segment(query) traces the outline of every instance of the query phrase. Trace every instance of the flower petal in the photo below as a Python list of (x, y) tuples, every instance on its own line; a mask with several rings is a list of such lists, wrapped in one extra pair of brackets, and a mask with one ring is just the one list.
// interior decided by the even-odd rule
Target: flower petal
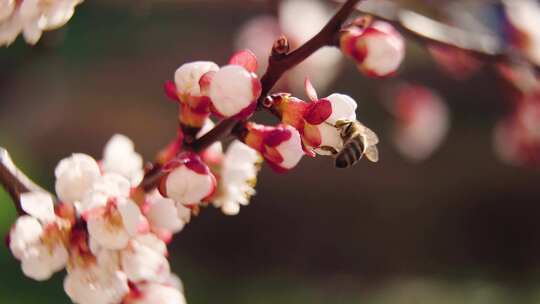
[(258, 65), (257, 59), (254, 53), (249, 50), (243, 50), (236, 53), (230, 58), (229, 63), (231, 65), (238, 65), (243, 67), (250, 72), (256, 72)]
[(26, 213), (38, 219), (43, 223), (51, 222), (55, 220), (56, 216), (54, 210), (54, 205), (53, 198), (49, 193), (38, 191), (33, 192), (27, 192), (20, 195), (21, 207)]

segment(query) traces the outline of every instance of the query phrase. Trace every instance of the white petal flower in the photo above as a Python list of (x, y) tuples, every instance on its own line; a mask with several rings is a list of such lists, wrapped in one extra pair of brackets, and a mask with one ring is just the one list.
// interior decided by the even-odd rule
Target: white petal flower
[(366, 34), (360, 38), (365, 47), (365, 54), (366, 56), (360, 65), (362, 69), (371, 75), (383, 77), (389, 75), (397, 70), (404, 58), (405, 53), (404, 46), (404, 41), (400, 34), (389, 24), (381, 21), (376, 21), (370, 26), (376, 30), (374, 31), (366, 31)]
[(343, 147), (343, 141), (340, 134), (339, 130), (335, 126), (325, 122), (317, 126), (320, 133), (321, 138), (321, 142), (320, 147), (314, 150), (317, 154), (322, 155), (332, 155), (333, 152), (326, 148), (329, 147), (336, 151), (340, 151)]
[(35, 44), (40, 38), (43, 30), (49, 30), (57, 28), (65, 24), (73, 15), (75, 6), (82, 2), (82, 0), (25, 0), (21, 1), (7, 0), (0, 0), (0, 45), (7, 45), (11, 44), (19, 33), (22, 33), (26, 41), (31, 44)]
[[(68, 257), (68, 253), (64, 245), (64, 240), (66, 229), (63, 222), (55, 217), (52, 207), (52, 198), (48, 194), (40, 192), (30, 192), (21, 196), (22, 203), (24, 210), (30, 214), (19, 217), (10, 232), (9, 239), (9, 247), (15, 257), (21, 261), (21, 266), (24, 274), (29, 277), (36, 280), (45, 280), (49, 278), (56, 272), (60, 270), (66, 265)], [(39, 203), (43, 203), (44, 207), (39, 206)]]
[(330, 101), (332, 108), (332, 115), (325, 121), (333, 125), (339, 120), (356, 120), (356, 112), (357, 104), (355, 100), (348, 95), (335, 93), (325, 98)]
[(109, 140), (104, 149), (104, 154), (102, 163), (103, 169), (106, 172), (116, 173), (121, 175), (130, 180), (132, 186), (137, 186), (142, 179), (144, 174), (143, 167), (143, 160), (140, 154), (135, 152), (133, 142), (127, 137), (120, 134), (116, 134)]
[(83, 198), (100, 175), (100, 169), (96, 161), (91, 157), (85, 154), (77, 153), (60, 161), (55, 170), (56, 182), (55, 186), (57, 195), (62, 202), (70, 203), (74, 203), (83, 199)]
[(128, 197), (131, 190), (131, 184), (126, 178), (118, 174), (112, 173), (106, 173), (98, 178), (92, 185), (90, 189), (84, 197), (82, 201), (76, 204), (78, 212), (83, 213), (90, 209), (105, 206), (110, 199), (113, 198)]
[(177, 91), (183, 95), (187, 95), (195, 97), (201, 96), (201, 90), (199, 85), (199, 81), (202, 76), (206, 73), (212, 71), (219, 71), (219, 66), (213, 62), (207, 61), (196, 61), (194, 62), (186, 63), (179, 67), (175, 72), (174, 78)]
[(41, 281), (49, 279), (54, 273), (63, 269), (67, 263), (68, 257), (68, 253), (65, 247), (61, 244), (57, 244), (50, 248), (44, 244), (39, 243), (25, 251), (21, 259), (21, 267), (25, 275), (30, 278)]
[(119, 268), (117, 257), (111, 252), (104, 251), (98, 256), (97, 263), (89, 265), (72, 267), (68, 268), (68, 273), (64, 281), (64, 289), (73, 302), (79, 304), (102, 304), (121, 303), (123, 299), (129, 291), (128, 280), (126, 275)]
[(136, 286), (138, 290), (137, 294), (133, 296), (126, 299), (126, 304), (157, 304), (155, 303), (164, 304), (185, 304), (186, 302), (184, 295), (177, 289), (171, 286), (160, 284), (150, 283), (145, 284), (141, 284)]
[(336, 122), (340, 120), (356, 120), (356, 112), (357, 104), (355, 100), (348, 95), (335, 93), (323, 99), (329, 100), (332, 107), (332, 112), (326, 121), (321, 124), (317, 125), (321, 138), (320, 148), (314, 150), (317, 154), (324, 155), (330, 155), (333, 153), (329, 150), (339, 151), (343, 148), (343, 141), (339, 131), (335, 126)]
[(20, 199), (21, 203), (21, 207), (25, 212), (31, 216), (35, 217), (43, 223), (51, 222), (55, 220), (56, 216), (54, 210), (54, 204), (53, 199), (51, 195), (45, 192), (33, 191), (35, 192), (28, 192), (21, 194)]
[(242, 67), (238, 65), (228, 65), (223, 67), (215, 73), (210, 83), (209, 92), (209, 96), (214, 106), (219, 112), (221, 114), (228, 117), (238, 114), (252, 104), (255, 100), (256, 96), (254, 95), (253, 78), (252, 74)]
[(133, 282), (140, 282), (144, 281), (149, 282), (163, 282), (167, 281), (170, 275), (170, 269), (169, 264), (165, 256), (166, 252), (164, 253), (165, 243), (152, 234), (145, 234), (137, 237), (131, 240), (127, 248), (120, 252), (121, 265), (129, 280)]
[(290, 138), (284, 141), (275, 147), (280, 154), (283, 158), (282, 162), (277, 165), (285, 169), (290, 169), (297, 165), (300, 160), (304, 154), (302, 147), (300, 134), (296, 129), (288, 125), (284, 127), (289, 130), (291, 134)]
[(183, 165), (170, 172), (166, 179), (166, 192), (168, 197), (184, 205), (195, 204), (200, 203), (203, 199), (212, 194), (215, 189), (215, 181), (211, 173), (207, 173), (197, 172), (189, 168), (185, 165)]
[(239, 141), (234, 141), (228, 148), (224, 158), (220, 176), (221, 177), (216, 195), (213, 200), (213, 204), (221, 209), (226, 215), (234, 215), (238, 214), (241, 205), (245, 205), (249, 204), (249, 199), (255, 192), (254, 186), (261, 158), (258, 152)]
[(108, 203), (106, 207), (97, 208), (89, 211), (87, 218), (87, 226), (90, 237), (98, 244), (106, 249), (117, 250), (125, 248), (128, 243), (130, 238), (136, 234), (140, 224), (142, 223), (142, 215), (139, 208), (136, 203), (126, 198), (119, 198), (114, 202)]
[[(179, 203), (177, 208), (175, 201), (171, 199), (162, 197), (157, 190), (148, 197), (149, 206), (146, 215), (151, 227), (155, 229), (164, 229), (176, 233), (181, 231), (190, 218), (191, 211)], [(178, 209), (182, 209), (186, 211), (187, 217), (180, 217), (178, 213), (182, 212)]]
[(10, 249), (15, 257), (20, 260), (23, 256), (25, 251), (33, 244), (38, 243), (43, 232), (43, 228), (40, 222), (36, 218), (29, 216), (22, 216), (17, 219), (10, 232), (9, 243)]

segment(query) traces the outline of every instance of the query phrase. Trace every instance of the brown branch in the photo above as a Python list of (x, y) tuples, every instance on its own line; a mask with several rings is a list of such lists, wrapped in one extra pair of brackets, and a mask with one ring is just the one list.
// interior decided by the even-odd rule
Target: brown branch
[[(288, 47), (284, 48), (287, 43), (286, 38), (280, 38), (274, 46), (272, 54), (269, 58), (269, 64), (265, 74), (261, 77), (262, 92), (257, 102), (260, 105), (277, 82), (286, 71), (297, 65), (321, 48), (328, 45), (333, 45), (340, 31), (343, 24), (354, 11), (356, 6), (361, 0), (347, 0), (336, 13), (321, 30), (318, 34), (297, 49), (288, 54)], [(213, 129), (200, 138), (191, 143), (187, 148), (197, 152), (203, 150), (218, 140), (226, 139), (241, 121), (234, 118), (227, 118), (218, 123)], [(149, 170), (145, 176), (140, 187), (147, 191), (156, 187), (159, 180), (163, 173), (159, 170)]]
[(4, 188), (8, 193), (13, 201), (18, 213), (21, 214), (25, 214), (20, 205), (20, 194), (31, 191), (45, 191), (33, 182), (23, 173), (15, 165), (6, 149), (0, 147), (0, 182)]
[[(300, 63), (322, 47), (333, 44), (337, 35), (340, 30), (342, 25), (354, 10), (356, 5), (362, 0), (347, 0), (340, 9), (318, 34), (297, 49), (288, 54), (282, 54), (273, 52), (269, 59), (269, 64), (265, 74), (261, 77), (262, 91), (261, 95), (257, 104), (261, 104), (271, 90), (284, 73)], [(217, 140), (227, 137), (238, 122), (238, 120), (232, 118), (228, 118), (219, 123), (215, 128), (194, 142), (190, 147), (195, 151), (199, 151), (204, 149)]]

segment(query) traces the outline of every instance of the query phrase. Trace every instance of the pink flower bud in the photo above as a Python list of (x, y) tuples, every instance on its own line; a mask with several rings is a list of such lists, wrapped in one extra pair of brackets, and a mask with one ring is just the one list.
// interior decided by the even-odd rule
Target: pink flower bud
[(209, 87), (209, 96), (214, 107), (220, 115), (227, 117), (238, 115), (246, 117), (252, 114), (255, 109), (256, 101), (260, 94), (260, 83), (255, 75), (239, 65), (227, 65), (215, 73)]
[(274, 127), (259, 125), (251, 122), (248, 126), (248, 133), (245, 139), (245, 143), (254, 149), (260, 152), (269, 163), (273, 169), (279, 172), (284, 172), (296, 166), (304, 154), (300, 135), (298, 131), (291, 126), (282, 124)]
[(389, 76), (396, 72), (404, 58), (405, 48), (404, 41), (401, 35), (388, 23), (380, 21), (376, 21), (364, 29), (354, 27), (345, 32), (341, 37), (340, 42), (341, 48), (344, 54), (354, 59), (357, 63), (359, 70), (369, 76), (378, 77), (382, 77)]
[(160, 191), (163, 195), (172, 199), (179, 203), (186, 205), (192, 205), (201, 203), (206, 198), (214, 193), (216, 186), (216, 180), (206, 164), (201, 160), (199, 156), (193, 153), (190, 153), (179, 156), (181, 157), (174, 159), (164, 166), (164, 170), (169, 172), (162, 180)]
[(187, 96), (196, 97), (201, 96), (201, 89), (199, 85), (199, 81), (203, 75), (211, 71), (218, 71), (219, 69), (218, 65), (212, 62), (206, 61), (196, 61), (194, 62), (186, 63), (181, 66), (176, 70), (174, 78), (174, 82), (177, 92), (178, 96)]

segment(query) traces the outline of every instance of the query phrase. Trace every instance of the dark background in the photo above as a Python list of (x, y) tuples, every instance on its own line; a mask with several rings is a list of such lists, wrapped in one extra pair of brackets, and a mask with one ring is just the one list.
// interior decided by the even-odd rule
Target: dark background
[[(335, 170), (329, 158), (304, 159), (290, 174), (275, 174), (266, 166), (259, 176), (258, 193), (237, 217), (226, 217), (214, 208), (207, 208), (181, 232), (170, 247), (172, 267), (184, 282), (189, 303), (441, 303), (534, 303), (540, 299), (540, 175), (539, 170), (507, 166), (496, 158), (492, 142), (494, 124), (510, 110), (504, 86), (488, 67), (465, 82), (458, 82), (443, 75), (422, 48), (412, 44), (408, 47), (407, 59), (397, 78), (425, 84), (439, 91), (452, 111), (452, 127), (447, 139), (433, 157), (422, 163), (412, 163), (400, 157), (389, 141), (391, 121), (380, 102), (387, 86), (397, 80), (375, 80), (363, 78), (350, 62), (331, 88), (355, 97), (359, 104), (358, 117), (381, 135), (379, 164), (364, 162), (350, 170)], [(105, 142), (116, 132), (128, 135), (147, 160), (175, 134), (176, 105), (168, 102), (161, 89), (163, 81), (172, 78), (175, 69), (184, 62), (206, 59), (223, 64), (231, 53), (236, 30), (251, 17), (268, 11), (267, 5), (245, 1), (218, 2), (206, 1), (87, 1), (77, 9), (73, 19), (62, 29), (47, 33), (34, 48), (19, 40), (11, 47), (0, 50), (0, 144), (8, 149), (17, 163), (38, 182), (53, 190), (53, 169), (59, 160), (73, 152), (83, 152), (98, 157)], [(49, 282), (34, 282), (24, 277), (6, 246), (0, 246), (0, 303), (69, 303), (62, 289), (62, 273)], [(0, 232), (6, 234), (15, 217), (14, 209), (6, 194), (0, 190)]]

